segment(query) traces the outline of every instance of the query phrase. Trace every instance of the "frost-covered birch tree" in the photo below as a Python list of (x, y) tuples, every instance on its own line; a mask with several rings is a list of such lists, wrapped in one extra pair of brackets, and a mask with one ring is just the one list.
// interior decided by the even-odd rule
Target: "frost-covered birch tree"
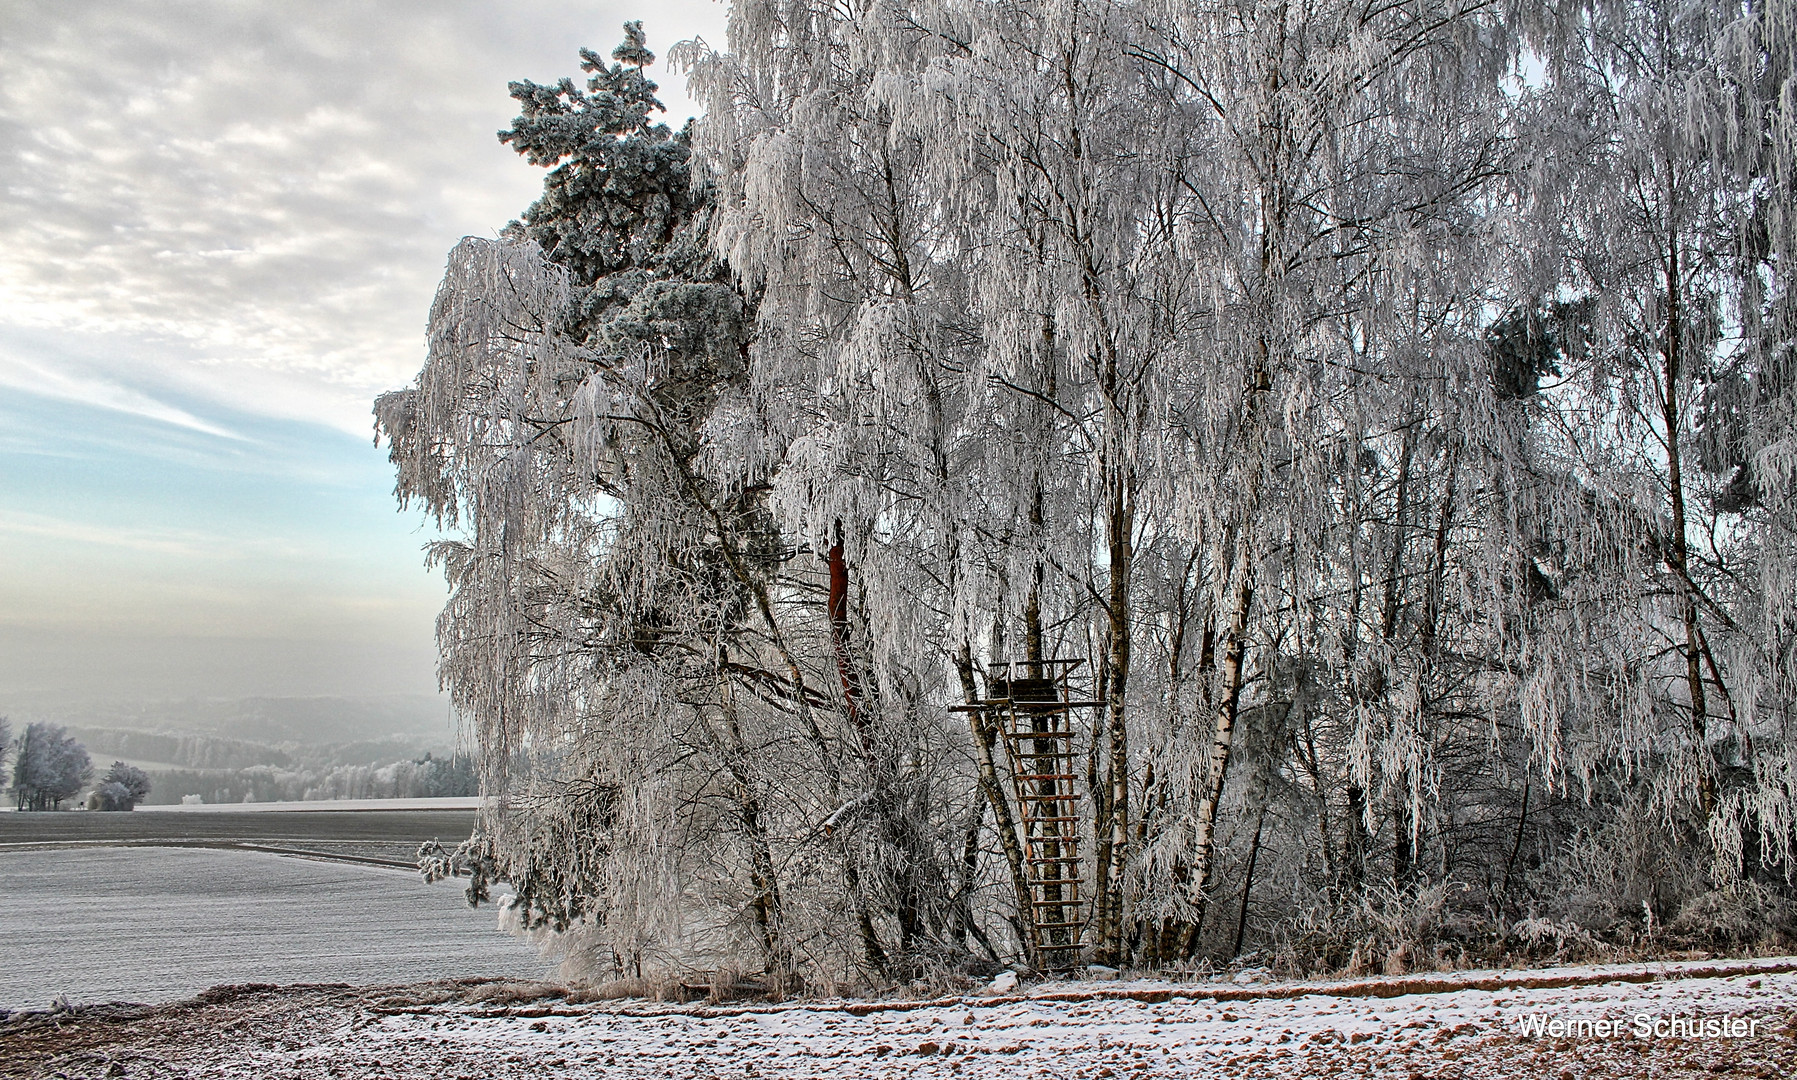
[[(702, 131), (717, 168), (723, 210), (714, 242), (760, 299), (750, 394), (715, 432), (719, 456), (749, 462), (749, 482), (772, 482), (771, 506), (780, 522), (829, 565), (831, 645), (840, 671), (832, 691), (850, 728), (849, 760), (859, 791), (845, 790), (850, 842), (860, 844), (874, 879), (853, 885), (889, 892), (899, 954), (915, 953), (946, 917), (958, 933), (982, 934), (969, 912), (983, 818), (989, 805), (1015, 882), (1022, 871), (988, 736), (976, 729), (973, 748), (942, 711), (954, 685), (971, 694), (970, 641), (988, 628), (977, 601), (993, 577), (990, 502), (1007, 494), (984, 486), (996, 473), (980, 455), (994, 446), (979, 387), (966, 376), (978, 353), (964, 260), (974, 241), (963, 214), (940, 206), (931, 147), (909, 128), (902, 104), (883, 97), (952, 46), (887, 11), (863, 18), (831, 5), (745, 4), (731, 12), (732, 54), (695, 55), (696, 84), (714, 105)], [(865, 954), (878, 967), (883, 949), (864, 923)]]
[[(1776, 643), (1788, 571), (1788, 523), (1776, 507), (1787, 484), (1757, 478), (1788, 475), (1780, 448), (1790, 440), (1788, 242), (1782, 221), (1790, 204), (1788, 102), (1791, 11), (1779, 3), (1736, 10), (1677, 4), (1590, 6), (1550, 70), (1560, 94), (1582, 103), (1588, 152), (1557, 193), (1566, 207), (1568, 272), (1557, 288), (1579, 299), (1587, 343), (1565, 375), (1548, 438), (1588, 506), (1587, 521), (1603, 519), (1620, 555), (1603, 569), (1618, 605), (1611, 614), (1617, 681), (1631, 687), (1599, 754), (1622, 752), (1651, 812), (1701, 831), (1722, 863), (1789, 864), (1788, 694)], [(1580, 671), (1602, 650), (1591, 634), (1570, 639), (1585, 656), (1556, 660), (1559, 671)]]

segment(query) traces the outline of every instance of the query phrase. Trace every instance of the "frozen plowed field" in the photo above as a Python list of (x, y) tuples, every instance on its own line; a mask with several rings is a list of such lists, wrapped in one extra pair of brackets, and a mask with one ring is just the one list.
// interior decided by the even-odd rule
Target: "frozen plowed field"
[[(625, 1002), (577, 1004), (548, 988), (496, 983), (374, 988), (222, 988), (197, 1001), (158, 1008), (118, 1008), (13, 1019), (0, 1028), (0, 1074), (37, 1077), (338, 1078), (774, 1078), (911, 1078), (1333, 1077), (1552, 1078), (1787, 1076), (1797, 1064), (1797, 961), (1430, 976), (1411, 980), (1241, 988), (1151, 984), (1063, 984), (1020, 997), (872, 1003), (825, 1002), (746, 1007), (694, 1007)], [(1515, 1025), (1527, 1013), (1579, 1019), (1690, 1016), (1759, 1021), (1758, 1033), (1740, 1038), (1564, 1037), (1519, 1035)]]
[(419, 845), (435, 838), (452, 848), (471, 833), (477, 816), (473, 809), (345, 809), (343, 803), (330, 809), (285, 809), (315, 804), (250, 804), (224, 807), (141, 808), (131, 813), (0, 813), (0, 858), (6, 853), (43, 847), (87, 848), (97, 846), (184, 846), (308, 852), (375, 863), (413, 865)]
[(425, 886), (414, 872), (237, 850), (146, 847), (0, 850), (0, 878), (6, 890), (0, 909), (0, 1008), (43, 1007), (58, 995), (74, 1002), (179, 1000), (221, 983), (400, 982), (467, 976), (539, 977), (546, 967), (524, 943), (498, 931), (494, 908), (468, 909), (455, 883)]
[(247, 808), (198, 808), (144, 808), (128, 813), (63, 812), (59, 813), (0, 812), (0, 851), (20, 845), (43, 844), (142, 843), (160, 841), (241, 841), (260, 842), (301, 839), (316, 841), (371, 841), (416, 846), (435, 838), (451, 846), (469, 835), (476, 821), (476, 812), (468, 809), (326, 809), (249, 812)]

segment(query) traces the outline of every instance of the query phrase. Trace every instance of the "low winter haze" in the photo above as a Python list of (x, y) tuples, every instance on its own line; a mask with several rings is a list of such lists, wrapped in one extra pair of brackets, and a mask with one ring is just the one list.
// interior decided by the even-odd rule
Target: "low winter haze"
[[(448, 248), (462, 235), (491, 235), (532, 201), (542, 175), (494, 138), (515, 113), (506, 82), (577, 75), (579, 47), (609, 52), (626, 18), (643, 18), (655, 52), (689, 36), (722, 41), (721, 4), (327, 2), (51, 3), (4, 0), (0, 8), (0, 396), (0, 711), (89, 700), (210, 696), (428, 694), (435, 690), (433, 624), (444, 590), (420, 553), (429, 536), (416, 513), (397, 513), (384, 451), (371, 446), (370, 398), (409, 379), (423, 360), (423, 321)], [(680, 77), (654, 67), (675, 127), (691, 112)]]

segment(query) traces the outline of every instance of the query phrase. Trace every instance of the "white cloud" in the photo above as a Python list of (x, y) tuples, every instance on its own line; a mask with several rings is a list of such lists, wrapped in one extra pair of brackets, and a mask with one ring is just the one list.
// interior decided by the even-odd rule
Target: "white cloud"
[(0, 385), (35, 394), (143, 417), (221, 438), (242, 440), (242, 436), (202, 419), (183, 409), (160, 401), (141, 391), (69, 365), (53, 365), (35, 361), (10, 351), (0, 342)]
[[(541, 177), (493, 136), (514, 115), (505, 82), (577, 74), (579, 44), (608, 51), (632, 6), (607, 0), (496, 2), (309, 0), (305, 4), (178, 0), (151, 5), (118, 0), (55, 4), (0, 0), (0, 194), (0, 325), (148, 343), (59, 374), (37, 359), (0, 361), (0, 382), (206, 430), (206, 420), (160, 402), (142, 387), (168, 384), (248, 412), (317, 421), (365, 435), (371, 395), (408, 379), (422, 360), (423, 323), (445, 252), (463, 233), (491, 234), (533, 199)], [(651, 45), (659, 51), (694, 33), (719, 40), (724, 8), (706, 0), (686, 0), (647, 12)]]

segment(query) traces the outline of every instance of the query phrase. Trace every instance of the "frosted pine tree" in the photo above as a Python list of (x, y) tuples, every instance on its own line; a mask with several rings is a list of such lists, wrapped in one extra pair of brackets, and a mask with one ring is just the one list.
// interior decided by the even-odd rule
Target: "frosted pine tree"
[(696, 474), (697, 434), (722, 386), (741, 376), (741, 301), (704, 249), (707, 198), (692, 182), (688, 141), (649, 121), (655, 103), (640, 26), (633, 23), (612, 64), (583, 53), (588, 86), (513, 84), (523, 112), (503, 138), (550, 171), (543, 196), (500, 241), (467, 240), (455, 251), (432, 313), (431, 357), (415, 386), (378, 402), (380, 429), (391, 441), (403, 500), (415, 500), (465, 537), (435, 547), (453, 590), (440, 624), (443, 681), (476, 735), (486, 790), (501, 800), (484, 822), (483, 850), (514, 887), (523, 924), (565, 931), (587, 927), (627, 965), (655, 964), (688, 947), (685, 920), (704, 910), (733, 931), (699, 947), (728, 960), (732, 938), (752, 939), (763, 963), (790, 968), (762, 801), (766, 781), (734, 709), (732, 644), (762, 596), (757, 574), (774, 552), (750, 497), (720, 494)]

